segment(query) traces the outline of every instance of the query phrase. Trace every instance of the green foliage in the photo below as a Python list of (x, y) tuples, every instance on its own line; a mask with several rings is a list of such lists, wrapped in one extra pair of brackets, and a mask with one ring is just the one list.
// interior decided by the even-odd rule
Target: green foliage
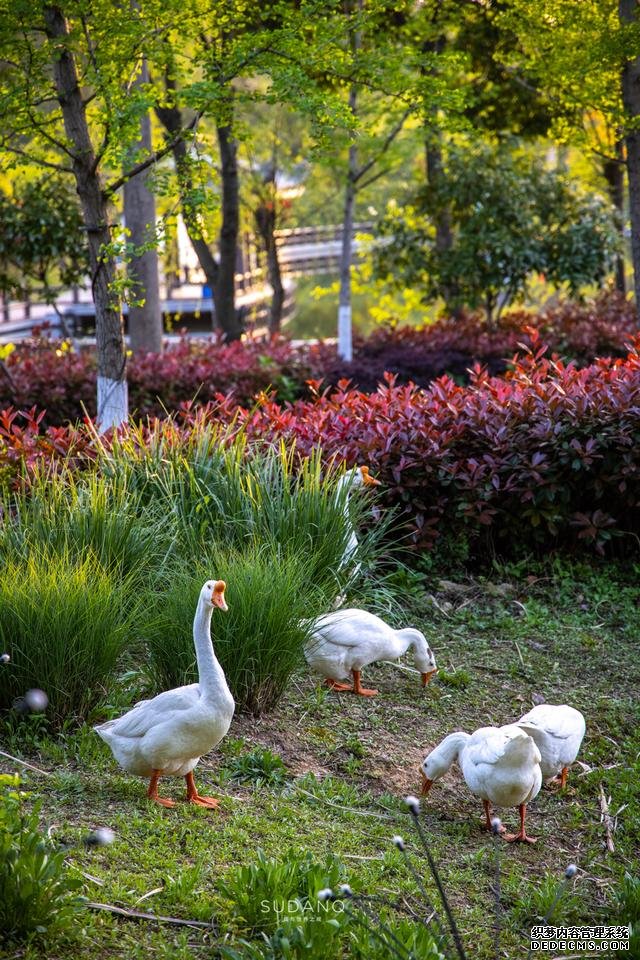
[(225, 763), (224, 772), (231, 782), (246, 783), (253, 783), (257, 786), (263, 785), (278, 786), (285, 782), (287, 775), (287, 770), (283, 760), (269, 749), (257, 746), (248, 753), (233, 757)]
[(67, 720), (84, 719), (113, 680), (117, 660), (130, 638), (136, 611), (130, 582), (106, 570), (90, 552), (81, 561), (66, 553), (42, 552), (23, 558), (8, 559), (0, 571), (0, 647), (11, 655), (11, 659), (0, 672), (0, 709), (7, 709), (30, 689), (42, 689), (50, 700), (46, 715), (56, 727)]
[(248, 932), (272, 934), (281, 929), (288, 930), (291, 924), (294, 928), (302, 921), (306, 930), (318, 929), (318, 939), (333, 937), (339, 926), (340, 908), (334, 909), (331, 904), (322, 904), (316, 896), (321, 889), (335, 888), (344, 881), (345, 868), (338, 858), (330, 854), (324, 861), (317, 861), (310, 852), (288, 851), (280, 861), (266, 857), (262, 850), (258, 850), (256, 861), (230, 870), (219, 886), (220, 892), (231, 902), (234, 915), (238, 923)]
[(144, 504), (142, 490), (127, 488), (126, 477), (107, 477), (91, 470), (77, 476), (69, 469), (62, 469), (54, 478), (45, 470), (37, 469), (28, 487), (6, 495), (1, 505), (6, 521), (0, 529), (0, 556), (9, 559), (20, 557), (25, 560), (33, 553), (66, 554), (80, 561), (90, 552), (106, 571), (143, 579), (168, 551), (170, 544), (170, 531)]
[(82, 218), (77, 198), (69, 183), (57, 175), (30, 181), (15, 180), (12, 195), (0, 190), (0, 290), (16, 299), (24, 299), (29, 295), (42, 297), (49, 303), (53, 302), (60, 291), (81, 281), (88, 271), (88, 259), (86, 235), (82, 228)]
[(0, 774), (0, 943), (21, 942), (31, 938), (51, 940), (54, 936), (68, 931), (80, 906), (80, 901), (77, 895), (82, 883), (71, 875), (64, 861), (64, 851), (55, 851), (51, 842), (40, 832), (38, 819), (41, 803), (37, 801), (29, 811), (25, 810), (18, 777)]
[(624, 877), (615, 888), (614, 895), (615, 914), (620, 923), (630, 925), (630, 933), (629, 956), (635, 956), (640, 955), (640, 877), (631, 874), (626, 872)]
[(398, 955), (400, 950), (396, 941), (400, 943), (406, 952), (401, 954), (405, 960), (444, 960), (444, 955), (440, 950), (428, 926), (404, 919), (392, 921), (385, 910), (381, 917), (386, 929), (376, 928), (376, 935), (370, 929), (352, 923), (349, 941), (350, 955), (356, 960), (387, 960)]
[[(419, 286), (427, 302), (444, 295), (451, 305), (484, 307), (489, 319), (526, 291), (527, 280), (532, 273), (542, 273), (555, 284), (565, 284), (573, 295), (588, 283), (600, 283), (608, 272), (619, 243), (610, 204), (600, 196), (582, 193), (560, 173), (547, 169), (536, 157), (514, 153), (510, 147), (495, 147), (477, 142), (449, 149), (445, 175), (426, 191), (419, 192), (404, 206), (392, 205), (380, 224), (380, 233), (388, 240), (374, 252), (374, 272), (392, 285)], [(453, 244), (445, 250), (436, 246), (434, 222), (444, 209), (448, 211), (452, 222)]]

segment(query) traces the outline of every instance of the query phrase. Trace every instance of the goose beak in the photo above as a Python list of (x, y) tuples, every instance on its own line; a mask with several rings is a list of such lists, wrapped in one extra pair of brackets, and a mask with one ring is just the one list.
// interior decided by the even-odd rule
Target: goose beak
[(423, 781), (421, 789), (421, 795), (426, 796), (429, 792), (432, 785), (434, 781), (428, 778), (421, 767), (420, 771)]
[(421, 678), (422, 686), (425, 687), (429, 684), (433, 676), (437, 673), (437, 668), (428, 672), (421, 672)]
[(368, 467), (367, 465), (359, 467), (363, 482), (366, 485), (373, 486), (377, 486), (381, 485), (381, 481), (377, 479), (370, 476)]
[(215, 585), (211, 599), (212, 605), (216, 606), (222, 610), (227, 612), (228, 608), (225, 599), (224, 594), (226, 587), (226, 583), (220, 579)]

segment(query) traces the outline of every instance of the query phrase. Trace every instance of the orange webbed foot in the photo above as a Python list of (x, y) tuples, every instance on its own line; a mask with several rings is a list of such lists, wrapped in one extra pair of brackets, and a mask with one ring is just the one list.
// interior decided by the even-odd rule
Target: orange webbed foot
[(538, 838), (534, 838), (530, 836), (525, 833), (518, 833), (516, 834), (505, 834), (504, 837), (505, 841), (510, 843), (515, 842), (522, 842), (530, 844), (535, 844)]
[(351, 685), (334, 680), (328, 677), (325, 681), (326, 686), (335, 691), (342, 692), (353, 692), (353, 689)]
[(204, 797), (197, 795), (195, 796), (187, 797), (187, 802), (202, 807), (212, 809), (219, 807), (220, 801), (211, 797)]

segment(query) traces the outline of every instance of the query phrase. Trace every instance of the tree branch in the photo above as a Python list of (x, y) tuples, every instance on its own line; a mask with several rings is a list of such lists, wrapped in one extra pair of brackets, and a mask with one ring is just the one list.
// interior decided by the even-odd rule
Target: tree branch
[(135, 165), (110, 184), (105, 187), (103, 191), (103, 198), (108, 199), (128, 181), (156, 163), (171, 152), (175, 146), (185, 135), (195, 129), (203, 114), (203, 110), (199, 110), (187, 125), (180, 130), (178, 134), (144, 160)]
[(389, 132), (380, 149), (373, 157), (357, 170), (353, 178), (353, 183), (357, 184), (360, 179), (376, 164), (387, 151), (402, 129), (409, 116), (413, 111), (413, 107), (409, 106), (394, 128)]

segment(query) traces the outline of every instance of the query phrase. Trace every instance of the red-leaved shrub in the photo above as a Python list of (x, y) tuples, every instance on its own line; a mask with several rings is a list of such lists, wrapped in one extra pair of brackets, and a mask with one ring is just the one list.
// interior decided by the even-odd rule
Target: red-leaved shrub
[[(335, 458), (348, 464), (367, 463), (383, 483), (383, 496), (395, 508), (417, 547), (429, 549), (444, 539), (486, 549), (488, 538), (504, 556), (526, 549), (586, 546), (601, 552), (613, 537), (623, 547), (637, 549), (640, 524), (640, 344), (624, 359), (602, 359), (583, 369), (546, 356), (533, 331), (534, 350), (514, 361), (514, 369), (504, 377), (492, 377), (478, 367), (469, 386), (460, 386), (445, 376), (424, 390), (411, 385), (396, 385), (391, 376), (375, 393), (367, 394), (342, 384), (332, 393), (313, 382), (314, 398), (281, 405), (265, 396), (256, 408), (238, 408), (231, 396), (220, 396), (203, 408), (184, 403), (176, 420), (151, 425), (150, 431), (170, 431), (173, 444), (213, 421), (232, 422), (252, 440), (294, 443), (301, 456), (320, 446), (326, 459)], [(5, 411), (0, 417), (0, 479), (15, 483), (36, 462), (71, 457), (79, 469), (89, 464), (94, 436), (89, 425), (41, 431), (40, 415)], [(138, 430), (136, 440), (144, 443), (145, 432)]]
[(535, 331), (546, 345), (566, 362), (573, 360), (582, 367), (600, 356), (625, 357), (629, 345), (640, 330), (640, 323), (635, 306), (618, 293), (607, 293), (588, 303), (567, 302), (535, 314), (520, 310), (505, 313), (494, 325), (488, 325), (483, 315), (466, 313), (457, 319), (445, 318), (420, 329), (408, 327), (382, 328), (365, 337), (354, 337), (354, 360), (348, 364), (338, 359), (335, 347), (324, 344), (310, 350), (309, 359), (314, 375), (332, 386), (344, 378), (363, 391), (374, 390), (388, 372), (395, 374), (399, 383), (412, 382), (422, 387), (445, 374), (462, 383), (469, 382), (469, 370), (479, 362), (492, 374), (503, 373), (515, 351), (532, 346), (531, 331)]
[[(160, 354), (149, 354), (129, 358), (127, 371), (130, 408), (134, 416), (142, 418), (165, 415), (177, 409), (181, 403), (197, 399), (198, 403), (207, 403), (219, 393), (231, 393), (240, 404), (250, 404), (255, 395), (271, 387), (281, 399), (290, 399), (304, 392), (306, 379), (311, 373), (302, 351), (296, 350), (285, 338), (275, 338), (265, 342), (250, 340), (223, 345), (212, 339), (204, 341), (184, 338)], [(86, 349), (75, 352), (68, 343), (43, 337), (20, 343), (5, 361), (9, 377), (0, 375), (0, 406), (10, 405), (21, 408), (46, 408), (46, 424), (58, 424), (80, 420), (87, 414), (94, 418), (96, 413), (96, 366), (94, 352)]]
[(478, 367), (469, 386), (460, 386), (443, 377), (424, 391), (411, 385), (396, 385), (391, 378), (371, 395), (341, 385), (333, 392), (325, 391), (312, 400), (281, 406), (271, 400), (241, 415), (249, 435), (270, 440), (283, 437), (303, 455), (320, 446), (326, 458), (335, 456), (349, 464), (367, 463), (383, 482), (387, 504), (398, 507), (416, 545), (429, 548), (442, 536), (459, 537), (485, 544), (488, 535), (499, 551), (507, 554), (525, 548), (545, 548), (587, 542), (600, 551), (612, 537), (625, 537), (628, 546), (636, 546), (640, 528), (640, 357), (636, 349), (625, 359), (603, 359), (584, 369), (546, 357), (533, 332), (535, 350), (515, 361), (514, 369), (504, 377), (492, 377)]

